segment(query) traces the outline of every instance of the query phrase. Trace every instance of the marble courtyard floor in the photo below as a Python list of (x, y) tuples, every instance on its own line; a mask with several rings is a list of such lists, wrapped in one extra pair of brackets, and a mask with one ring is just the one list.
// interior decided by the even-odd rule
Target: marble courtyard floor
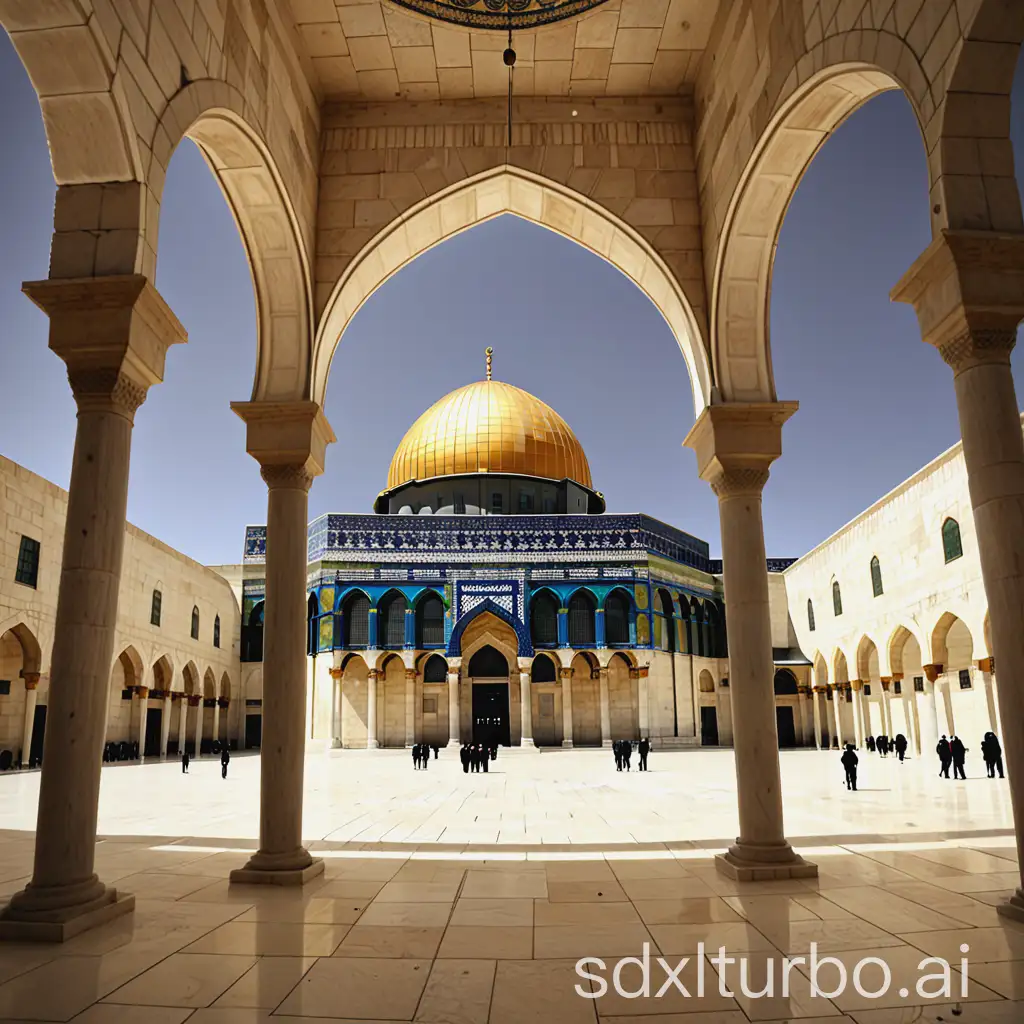
[[(236, 756), (225, 782), (214, 759), (194, 761), (187, 777), (175, 763), (107, 767), (103, 772), (97, 870), (105, 881), (137, 896), (136, 913), (57, 946), (0, 944), (0, 1021), (41, 1020), (136, 1024), (229, 1024), (396, 1020), (459, 1024), (596, 1024), (733, 1024), (791, 1019), (893, 1024), (920, 1020), (988, 1024), (1024, 1021), (1024, 928), (997, 916), (995, 908), (1017, 882), (1007, 783), (974, 777), (962, 782), (939, 780), (932, 761), (899, 763), (863, 753), (860, 793), (844, 791), (837, 754), (794, 751), (781, 754), (788, 834), (821, 869), (818, 880), (739, 884), (716, 874), (712, 856), (736, 831), (732, 754), (728, 751), (656, 752), (648, 774), (616, 774), (610, 753), (601, 751), (503, 752), (488, 775), (464, 775), (453, 754), (443, 751), (426, 772), (414, 772), (406, 751), (314, 753), (306, 761), (305, 833), (326, 874), (301, 890), (227, 885), (227, 875), (252, 850), (258, 819), (259, 758)], [(887, 994), (871, 999), (850, 989), (831, 998), (812, 994), (807, 965), (798, 966), (783, 997), (775, 962), (776, 994), (756, 999), (744, 992), (735, 966), (727, 969), (723, 996), (708, 956), (721, 947), (748, 960), (747, 993), (763, 989), (772, 958), (807, 953), (810, 942), (850, 967), (867, 955), (884, 958), (893, 976)], [(617, 958), (642, 955), (644, 944), (671, 963), (691, 957), (677, 976), (688, 991), (654, 998), (666, 975), (656, 967), (649, 997), (584, 999), (575, 990), (579, 957), (602, 957), (609, 978)], [(0, 899), (23, 886), (30, 871), (38, 773), (0, 775)], [(924, 956), (969, 961), (967, 999), (955, 969), (952, 996), (926, 1002), (914, 992)], [(622, 974), (627, 989), (639, 986), (639, 969)], [(864, 986), (877, 988), (879, 976), (868, 967)], [(832, 988), (836, 975), (823, 968), (822, 988)], [(698, 968), (705, 973), (704, 995), (697, 995)], [(697, 942), (706, 943), (706, 958), (698, 965)]]

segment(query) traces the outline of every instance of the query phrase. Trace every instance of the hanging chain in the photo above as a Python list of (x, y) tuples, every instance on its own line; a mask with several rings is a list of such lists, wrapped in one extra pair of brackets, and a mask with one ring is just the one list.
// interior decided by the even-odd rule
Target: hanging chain
[(510, 18), (508, 33), (508, 45), (503, 54), (503, 61), (509, 70), (508, 89), (507, 124), (507, 149), (512, 147), (512, 123), (513, 113), (512, 109), (514, 68), (516, 60), (516, 53), (512, 46), (512, 27)]

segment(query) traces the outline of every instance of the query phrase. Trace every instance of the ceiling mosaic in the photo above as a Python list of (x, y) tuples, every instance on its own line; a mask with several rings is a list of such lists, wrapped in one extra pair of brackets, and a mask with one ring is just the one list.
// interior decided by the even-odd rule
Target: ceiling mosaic
[(531, 28), (569, 18), (600, 6), (607, 0), (392, 0), (397, 5), (440, 20), (468, 27), (503, 30)]

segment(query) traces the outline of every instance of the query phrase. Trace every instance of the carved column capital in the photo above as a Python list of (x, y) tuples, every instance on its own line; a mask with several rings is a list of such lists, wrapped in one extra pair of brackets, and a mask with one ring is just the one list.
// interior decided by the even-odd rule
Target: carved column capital
[(1024, 235), (948, 229), (935, 238), (891, 292), (891, 299), (912, 304), (917, 314), (923, 340), (936, 347), (955, 373), (983, 363), (1007, 363), (1015, 340), (1017, 326), (1024, 317)]
[(922, 666), (925, 675), (929, 682), (933, 683), (937, 680), (938, 676), (942, 674), (943, 668), (942, 664), (927, 664)]
[(162, 381), (168, 346), (187, 341), (186, 332), (152, 284), (142, 274), (117, 276), (24, 282), (21, 290), (50, 317), (49, 347), (65, 362), (70, 383), (80, 411), (110, 411), (131, 420), (145, 398), (149, 387)]
[(326, 445), (337, 440), (319, 405), (311, 401), (279, 402), (257, 402), (233, 402), (230, 407), (246, 424), (246, 451), (260, 464), (262, 476), (270, 488), (300, 489), (308, 491), (313, 479), (323, 473)]
[(405, 668), (405, 677), (407, 682), (411, 682), (415, 681), (417, 674), (416, 668)]
[(571, 667), (565, 667), (563, 666), (559, 668), (560, 678), (564, 681), (568, 681), (572, 679), (573, 671)]
[(380, 670), (376, 668), (370, 668), (368, 671), (368, 680), (376, 682), (380, 674)]
[(700, 477), (707, 481), (720, 499), (747, 496), (759, 497), (768, 478), (771, 464), (781, 453), (781, 426), (794, 414), (799, 406), (794, 402), (770, 403), (728, 403), (706, 407), (682, 443), (696, 452)]
[(141, 699), (146, 699), (149, 695), (149, 691), (148, 687), (144, 686), (136, 686), (135, 691), (136, 695)]
[(339, 667), (331, 667), (328, 671), (331, 678), (337, 680), (342, 678), (344, 670)]
[(992, 673), (994, 670), (994, 658), (990, 657), (985, 658), (977, 661), (977, 666), (979, 670), (985, 673)]
[(40, 672), (23, 672), (22, 675), (26, 690), (36, 690), (40, 681)]

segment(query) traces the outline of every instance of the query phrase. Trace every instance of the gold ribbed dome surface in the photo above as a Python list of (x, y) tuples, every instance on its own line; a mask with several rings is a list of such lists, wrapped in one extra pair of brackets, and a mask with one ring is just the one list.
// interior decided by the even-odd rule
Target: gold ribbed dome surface
[(459, 388), (439, 400), (418, 418), (401, 441), (389, 466), (388, 491), (409, 481), (458, 474), (486, 472), (519, 474), (557, 480), (569, 478), (590, 489), (592, 485), (589, 466), (580, 442), (565, 421), (544, 402), (520, 388), (499, 381), (485, 380)]

